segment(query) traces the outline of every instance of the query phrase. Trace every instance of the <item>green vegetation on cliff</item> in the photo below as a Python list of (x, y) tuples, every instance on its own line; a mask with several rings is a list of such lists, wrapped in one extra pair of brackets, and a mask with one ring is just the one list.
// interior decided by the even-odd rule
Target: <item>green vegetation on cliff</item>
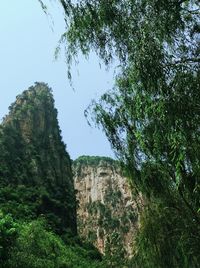
[(16, 98), (16, 101), (9, 108), (10, 112), (4, 119), (0, 127), (0, 186), (0, 207), (4, 213), (10, 213), (17, 219), (32, 220), (40, 215), (44, 215), (54, 231), (60, 235), (69, 230), (76, 235), (76, 206), (70, 158), (61, 139), (60, 131), (57, 119), (57, 112), (54, 106), (54, 101), (51, 91), (45, 83), (36, 83), (35, 87), (31, 87)]
[(36, 83), (36, 85), (23, 92), (10, 107), (10, 112), (4, 119), (0, 127), (0, 239), (0, 267), (5, 268), (86, 268), (96, 268), (105, 267), (102, 262), (100, 253), (91, 245), (82, 243), (77, 236), (76, 215), (76, 203), (71, 166), (71, 160), (62, 141), (57, 119), (57, 112), (55, 108), (52, 93), (48, 86), (43, 83)]
[(90, 156), (84, 155), (77, 158), (77, 159), (73, 161), (73, 165), (77, 166), (78, 165), (83, 165), (98, 166), (102, 161), (105, 164), (116, 165), (118, 164), (119, 166), (119, 162), (118, 161), (113, 159), (109, 157), (99, 156)]
[(138, 229), (138, 211), (137, 204), (141, 203), (139, 199), (137, 200), (132, 197), (131, 191), (125, 177), (122, 174), (119, 161), (114, 160), (106, 157), (98, 157), (82, 156), (73, 162), (73, 170), (74, 174), (75, 188), (77, 191), (77, 200), (78, 204), (77, 211), (77, 224), (79, 233), (82, 239), (85, 239), (95, 245), (99, 250), (105, 254), (104, 258), (111, 267), (129, 267), (129, 262), (128, 258), (131, 258), (135, 235)]

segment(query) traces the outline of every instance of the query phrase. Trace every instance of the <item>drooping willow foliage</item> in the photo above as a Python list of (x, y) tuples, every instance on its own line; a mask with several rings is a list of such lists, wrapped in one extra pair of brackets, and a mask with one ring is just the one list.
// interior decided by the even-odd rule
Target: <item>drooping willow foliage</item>
[[(197, 267), (200, 262), (199, 250), (200, 226), (200, 85), (200, 53), (200, 11), (199, 0), (97, 0), (73, 1), (59, 0), (65, 12), (66, 30), (61, 40), (66, 45), (66, 55), (69, 66), (80, 50), (86, 57), (93, 50), (108, 66), (115, 57), (120, 63), (120, 71), (116, 78), (115, 86), (112, 90), (103, 95), (99, 101), (94, 101), (90, 107), (93, 120), (102, 127), (117, 154), (123, 161), (128, 168), (133, 183), (148, 199), (148, 210), (144, 211), (144, 218), (138, 242), (137, 266), (142, 261), (144, 267), (181, 267)], [(178, 245), (174, 242), (179, 239)]]

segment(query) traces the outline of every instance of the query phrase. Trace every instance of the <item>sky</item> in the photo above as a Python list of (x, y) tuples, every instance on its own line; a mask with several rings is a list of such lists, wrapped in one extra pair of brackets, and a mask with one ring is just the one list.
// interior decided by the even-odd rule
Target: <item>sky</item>
[(64, 56), (61, 54), (58, 60), (54, 60), (54, 53), (61, 35), (65, 29), (64, 21), (62, 11), (56, 1), (49, 1), (49, 10), (51, 17), (46, 16), (37, 0), (12, 0), (12, 1), (0, 1), (0, 41), (1, 45), (0, 54), (0, 120), (7, 113), (9, 105), (15, 101), (15, 97), (23, 91), (27, 89), (37, 81), (46, 83), (52, 88), (55, 100), (55, 104), (58, 111), (58, 119), (62, 133), (63, 141), (67, 144), (67, 149), (72, 159), (76, 159), (79, 155), (87, 155), (114, 156), (109, 143), (101, 130), (89, 126), (84, 116), (84, 111), (90, 103), (92, 99), (98, 99), (107, 89), (111, 89), (113, 85), (113, 69), (107, 70), (103, 67), (100, 68), (99, 60), (93, 53), (87, 61), (81, 55), (78, 66), (73, 66), (73, 90), (67, 78), (67, 69)]

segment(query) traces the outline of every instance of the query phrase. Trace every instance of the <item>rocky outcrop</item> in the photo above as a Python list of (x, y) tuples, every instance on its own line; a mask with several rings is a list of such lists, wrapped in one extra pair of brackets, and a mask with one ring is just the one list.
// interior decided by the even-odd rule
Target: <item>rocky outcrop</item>
[[(69, 230), (76, 235), (76, 205), (74, 187), (71, 166), (71, 160), (62, 141), (57, 118), (57, 111), (54, 106), (54, 101), (51, 90), (45, 83), (36, 83), (36, 85), (23, 92), (9, 108), (9, 114), (4, 118), (0, 128), (0, 181), (1, 187), (0, 202), (2, 210), (12, 214), (16, 217), (28, 219), (34, 218), (43, 215), (51, 226), (56, 232), (61, 234)], [(6, 206), (7, 201), (13, 206)]]
[(126, 178), (123, 175), (117, 162), (109, 158), (101, 157), (91, 157), (83, 156), (76, 160), (73, 165), (74, 173), (75, 188), (77, 192), (78, 207), (77, 212), (78, 230), (80, 235), (91, 242), (103, 253), (109, 252), (108, 255), (115, 251), (129, 257), (131, 257), (135, 234), (138, 228), (138, 203), (140, 203), (140, 197), (133, 198), (131, 191)]

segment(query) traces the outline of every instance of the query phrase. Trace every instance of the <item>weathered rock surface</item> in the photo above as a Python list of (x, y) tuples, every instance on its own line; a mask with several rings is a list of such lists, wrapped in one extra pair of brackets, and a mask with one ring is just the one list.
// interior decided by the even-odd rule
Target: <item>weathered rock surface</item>
[[(116, 250), (123, 251), (126, 256), (131, 256), (133, 247), (135, 234), (138, 228), (138, 205), (132, 196), (131, 191), (126, 178), (122, 174), (116, 161), (107, 158), (83, 156), (76, 160), (73, 164), (75, 188), (77, 191), (78, 206), (77, 213), (78, 230), (80, 235), (91, 242), (103, 253), (107, 251), (111, 252)], [(139, 197), (137, 201), (139, 202)]]

